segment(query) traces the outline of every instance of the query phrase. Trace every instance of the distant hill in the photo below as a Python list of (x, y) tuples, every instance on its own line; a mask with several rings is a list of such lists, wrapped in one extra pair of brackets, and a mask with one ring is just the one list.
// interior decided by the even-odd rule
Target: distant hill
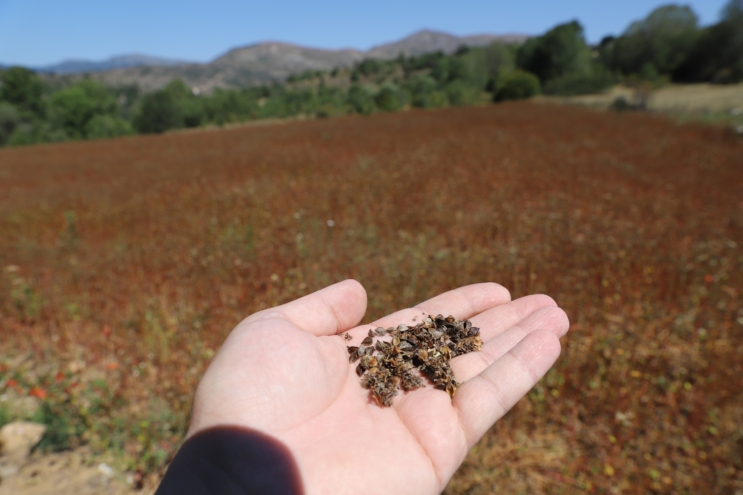
[(56, 64), (40, 67), (33, 69), (38, 72), (58, 74), (71, 74), (87, 72), (97, 72), (110, 70), (143, 66), (151, 66), (174, 67), (190, 63), (185, 61), (166, 59), (140, 54), (128, 54), (113, 57), (103, 61), (69, 60)]
[(351, 49), (329, 50), (304, 47), (280, 42), (266, 42), (233, 49), (206, 64), (189, 63), (137, 55), (115, 57), (104, 62), (70, 61), (44, 68), (43, 72), (68, 75), (77, 73), (79, 77), (91, 77), (109, 85), (138, 84), (143, 91), (151, 91), (163, 86), (173, 79), (180, 78), (188, 85), (202, 92), (210, 92), (216, 88), (238, 88), (284, 81), (289, 75), (311, 70), (328, 70), (338, 67), (348, 67), (365, 58), (391, 59), (401, 54), (411, 56), (440, 50), (446, 53), (452, 53), (462, 45), (483, 46), (496, 41), (515, 43), (524, 41), (529, 36), (521, 35), (492, 35), (486, 34), (461, 37), (441, 32), (422, 30), (398, 41), (377, 46), (367, 51)]
[(364, 53), (364, 57), (387, 59), (395, 58), (401, 53), (407, 56), (414, 56), (441, 50), (445, 53), (452, 53), (462, 45), (471, 46), (484, 46), (497, 41), (509, 43), (519, 43), (525, 41), (529, 36), (512, 34), (508, 35), (494, 35), (486, 34), (460, 37), (436, 31), (422, 30), (398, 41), (378, 46), (371, 49)]

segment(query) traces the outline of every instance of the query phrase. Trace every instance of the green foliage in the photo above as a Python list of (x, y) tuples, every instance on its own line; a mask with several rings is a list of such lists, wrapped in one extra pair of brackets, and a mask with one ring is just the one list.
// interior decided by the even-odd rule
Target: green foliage
[(743, 80), (743, 0), (729, 0), (718, 24), (699, 30), (697, 17), (689, 7), (674, 5), (660, 6), (642, 20), (631, 24), (620, 37), (606, 36), (593, 51), (586, 45), (582, 25), (576, 21), (560, 24), (520, 45), (497, 42), (485, 47), (461, 47), (449, 56), (440, 51), (409, 57), (402, 54), (392, 60), (364, 59), (350, 69), (310, 70), (288, 76), (286, 83), (241, 89), (215, 89), (212, 94), (195, 94), (187, 84), (176, 79), (154, 93), (141, 95), (136, 85), (108, 89), (88, 79), (69, 86), (69, 79), (57, 79), (43, 85), (35, 73), (19, 67), (0, 72), (0, 145), (20, 145), (72, 139), (96, 139), (137, 133), (158, 133), (173, 129), (244, 122), (253, 119), (305, 116), (326, 117), (351, 113), (367, 115), (377, 111), (397, 111), (408, 106), (427, 108), (476, 104), (489, 97), (496, 101), (525, 98), (541, 93), (567, 96), (599, 92), (619, 82), (663, 85), (671, 76), (678, 81), (733, 82)]
[(515, 68), (515, 50), (511, 47), (502, 43), (494, 43), (487, 47), (476, 47), (458, 51), (455, 56), (439, 58), (430, 75), (443, 86), (456, 81), (474, 89), (484, 90), (490, 81), (496, 81)]
[(596, 66), (590, 72), (586, 73), (569, 74), (549, 81), (544, 85), (544, 94), (568, 96), (595, 93), (600, 92), (618, 83), (619, 79), (602, 66)]
[(170, 94), (178, 107), (179, 113), (182, 119), (178, 127), (182, 126), (187, 128), (200, 126), (204, 120), (204, 107), (203, 100), (194, 95), (191, 89), (183, 81), (176, 79), (167, 84), (162, 90), (167, 93)]
[(24, 121), (17, 125), (15, 129), (8, 139), (6, 144), (10, 146), (21, 146), (47, 142), (59, 142), (68, 140), (69, 138), (63, 129), (56, 128), (52, 127), (49, 123), (41, 121), (36, 121), (30, 122)]
[(12, 134), (15, 129), (21, 121), (20, 113), (16, 107), (6, 102), (0, 102), (0, 146), (4, 145)]
[(437, 106), (434, 102), (432, 96), (436, 91), (438, 87), (437, 83), (432, 77), (425, 75), (416, 75), (412, 77), (404, 84), (403, 89), (410, 94), (411, 102), (412, 106), (420, 108), (429, 108)]
[(83, 421), (78, 420), (77, 415), (70, 414), (68, 404), (53, 404), (47, 401), (44, 401), (32, 419), (34, 422), (44, 424), (47, 428), (46, 432), (35, 448), (44, 451), (49, 451), (56, 452), (70, 449), (79, 445), (80, 438), (86, 430), (86, 426)]
[(10, 413), (1, 402), (0, 405), (0, 428), (1, 428), (6, 424), (10, 423), (12, 419)]
[(528, 72), (522, 71), (515, 71), (505, 77), (502, 84), (495, 93), (494, 97), (494, 101), (498, 102), (508, 100), (516, 100), (529, 98), (540, 94), (540, 83), (538, 77)]
[(171, 129), (176, 129), (183, 126), (183, 117), (182, 110), (173, 94), (167, 91), (159, 90), (157, 92), (144, 96), (141, 102), (138, 110), (133, 119), (133, 126), (140, 133), (144, 134), (157, 133), (161, 133)]
[(455, 80), (446, 85), (444, 89), (449, 103), (453, 106), (459, 106), (477, 104), (480, 100), (481, 90), (477, 89), (463, 81), (459, 80)]
[(259, 96), (253, 92), (247, 91), (233, 91), (216, 89), (212, 96), (204, 101), (205, 120), (219, 125), (223, 125), (227, 123), (238, 122), (257, 118), (259, 114)]
[(394, 88), (388, 87), (383, 87), (375, 98), (375, 103), (380, 110), (389, 112), (401, 109), (403, 105), (399, 93)]
[(108, 115), (95, 115), (88, 123), (86, 127), (86, 135), (88, 139), (92, 139), (111, 138), (133, 134), (134, 131), (129, 123), (118, 116)]
[(590, 52), (583, 35), (583, 28), (579, 22), (574, 21), (556, 26), (540, 37), (532, 38), (526, 41), (519, 49), (517, 55), (517, 64), (519, 68), (534, 74), (543, 82), (572, 74), (587, 73), (590, 69)]
[(743, 81), (743, 0), (730, 0), (723, 10), (720, 22), (705, 29), (698, 35), (685, 60), (673, 73), (674, 79), (686, 82), (696, 82), (709, 81), (719, 83), (731, 83)]
[(27, 112), (36, 116), (43, 116), (44, 112), (44, 104), (42, 100), (43, 88), (42, 82), (35, 73), (27, 69), (20, 67), (13, 67), (2, 72), (0, 88), (0, 101), (4, 101), (13, 105), (23, 112)]
[(626, 74), (638, 74), (647, 65), (651, 65), (660, 74), (670, 74), (684, 62), (695, 42), (698, 34), (698, 17), (688, 6), (667, 5), (655, 9), (643, 20), (632, 23), (621, 37), (611, 43), (611, 54), (607, 54), (603, 57), (609, 66)]
[(164, 87), (156, 92), (143, 97), (132, 121), (133, 126), (139, 133), (161, 133), (168, 130), (186, 127), (198, 127), (205, 122), (208, 110), (202, 99), (193, 94), (192, 90), (182, 80), (173, 80)]
[(371, 94), (365, 89), (358, 85), (354, 84), (349, 90), (347, 100), (348, 103), (354, 112), (364, 115), (368, 115), (374, 112), (375, 106), (374, 100)]
[(365, 59), (357, 65), (356, 69), (360, 75), (369, 76), (377, 74), (381, 72), (385, 66), (385, 62), (381, 60), (375, 59)]
[(49, 103), (50, 112), (53, 124), (63, 130), (68, 137), (75, 139), (84, 139), (88, 137), (88, 125), (95, 116), (111, 116), (117, 113), (117, 104), (115, 99), (101, 83), (91, 80), (84, 80), (54, 94)]

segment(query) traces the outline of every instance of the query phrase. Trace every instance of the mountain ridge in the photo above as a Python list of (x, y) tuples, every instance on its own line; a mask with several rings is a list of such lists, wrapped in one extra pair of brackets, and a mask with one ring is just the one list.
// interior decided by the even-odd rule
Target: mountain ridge
[[(290, 75), (310, 70), (328, 70), (350, 66), (366, 58), (391, 59), (401, 55), (414, 56), (437, 51), (452, 53), (461, 46), (483, 46), (493, 42), (516, 43), (522, 42), (530, 36), (517, 34), (494, 35), (490, 34), (459, 36), (432, 30), (421, 30), (399, 40), (375, 46), (365, 51), (351, 48), (335, 49), (312, 48), (278, 41), (262, 42), (230, 49), (208, 63), (197, 63), (171, 60), (139, 54), (124, 55), (113, 57), (102, 62), (88, 62), (89, 69), (81, 72), (70, 72), (75, 63), (82, 68), (86, 61), (68, 61), (53, 65), (39, 71), (51, 77), (58, 75), (70, 77), (74, 80), (83, 77), (90, 77), (112, 86), (137, 84), (143, 91), (154, 91), (177, 77), (199, 92), (210, 92), (217, 88), (236, 88), (281, 82)], [(56, 67), (64, 72), (51, 72), (49, 67)], [(108, 68), (96, 69), (108, 63)]]
[(73, 74), (83, 72), (96, 72), (124, 68), (143, 66), (161, 66), (172, 67), (189, 64), (194, 62), (152, 56), (139, 53), (132, 53), (113, 56), (101, 61), (96, 61), (77, 59), (70, 59), (57, 63), (33, 68), (36, 72), (59, 74)]

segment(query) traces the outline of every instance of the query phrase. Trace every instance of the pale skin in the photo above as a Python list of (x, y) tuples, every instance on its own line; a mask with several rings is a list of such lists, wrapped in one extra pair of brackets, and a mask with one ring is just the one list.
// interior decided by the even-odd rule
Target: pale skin
[[(473, 284), (439, 295), (409, 309), (401, 310), (372, 323), (358, 326), (366, 310), (367, 294), (358, 281), (346, 280), (284, 305), (262, 311), (245, 319), (231, 332), (198, 386), (188, 437), (210, 427), (231, 425), (257, 430), (285, 444), (296, 460), (306, 494), (437, 494), (441, 492), (475, 443), (543, 377), (560, 355), (560, 338), (568, 332), (568, 317), (548, 295), (530, 295), (512, 301), (508, 290), (494, 283)], [(483, 350), (454, 358), (451, 363), (457, 381), (462, 384), (453, 398), (429, 384), (424, 388), (396, 396), (391, 407), (379, 407), (361, 386), (353, 364), (349, 364), (347, 345), (358, 345), (372, 327), (414, 323), (427, 315), (440, 314), (471, 320), (481, 331)], [(342, 337), (344, 331), (353, 337), (349, 342)]]

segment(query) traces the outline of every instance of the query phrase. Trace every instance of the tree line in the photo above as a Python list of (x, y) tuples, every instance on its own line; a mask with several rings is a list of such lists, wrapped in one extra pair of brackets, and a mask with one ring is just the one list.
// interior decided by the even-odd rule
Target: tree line
[(539, 94), (570, 95), (598, 92), (620, 82), (652, 81), (732, 83), (743, 81), (743, 0), (729, 0), (717, 23), (702, 28), (695, 13), (688, 6), (668, 5), (657, 8), (644, 19), (631, 24), (619, 37), (607, 36), (595, 47), (586, 42), (582, 25), (576, 21), (561, 24), (520, 44), (494, 43), (485, 47), (462, 47), (451, 55), (438, 52), (389, 60), (366, 59), (349, 68), (337, 68), (330, 71), (308, 71), (290, 76), (284, 83), (240, 89), (216, 89), (209, 94), (199, 94), (179, 79), (154, 92), (144, 94), (135, 86), (110, 88), (90, 78), (70, 84), (53, 84), (24, 67), (14, 67), (0, 72), (0, 145), (16, 145), (121, 136), (138, 133), (158, 133), (173, 129), (235, 123), (268, 118), (315, 117), (397, 111), (408, 107), (435, 108), (526, 98)]

